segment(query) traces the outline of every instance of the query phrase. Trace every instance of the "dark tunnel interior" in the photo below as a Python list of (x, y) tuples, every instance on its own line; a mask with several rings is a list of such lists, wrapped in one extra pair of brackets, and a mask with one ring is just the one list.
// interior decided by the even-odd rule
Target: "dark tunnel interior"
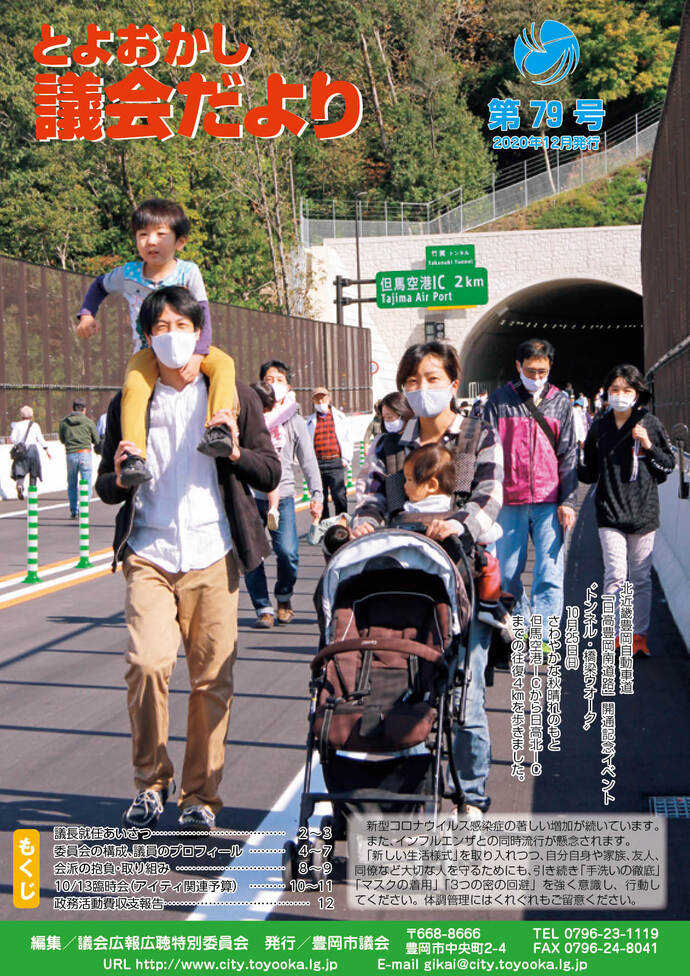
[(524, 339), (548, 339), (557, 352), (549, 379), (562, 388), (571, 381), (577, 393), (582, 392), (591, 397), (601, 385), (604, 375), (613, 366), (623, 362), (632, 363), (644, 372), (642, 297), (626, 288), (589, 280), (559, 280), (536, 285), (516, 293), (491, 308), (475, 328), (461, 350), (464, 381), (460, 391), (464, 395), (475, 395), (481, 387), (491, 390), (515, 378), (515, 350)]

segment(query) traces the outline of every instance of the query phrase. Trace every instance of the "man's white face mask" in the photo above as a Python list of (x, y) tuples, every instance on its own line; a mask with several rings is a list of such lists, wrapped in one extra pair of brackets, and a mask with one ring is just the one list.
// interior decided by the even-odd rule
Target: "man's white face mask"
[(171, 331), (152, 337), (152, 347), (156, 356), (163, 365), (171, 369), (178, 369), (184, 367), (192, 357), (197, 343), (198, 336), (196, 332)]
[(548, 375), (537, 380), (527, 377), (520, 369), (520, 378), (527, 391), (533, 394), (541, 392), (548, 380)]

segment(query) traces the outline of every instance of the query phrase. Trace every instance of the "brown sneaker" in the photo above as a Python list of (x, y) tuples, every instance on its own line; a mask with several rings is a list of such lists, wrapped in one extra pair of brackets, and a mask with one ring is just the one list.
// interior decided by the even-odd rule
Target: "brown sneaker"
[(259, 616), (254, 626), (258, 629), (269, 629), (273, 627), (275, 618), (272, 612), (266, 611)]
[(288, 624), (294, 619), (294, 612), (289, 601), (282, 603), (278, 603), (277, 615), (278, 623), (281, 624)]

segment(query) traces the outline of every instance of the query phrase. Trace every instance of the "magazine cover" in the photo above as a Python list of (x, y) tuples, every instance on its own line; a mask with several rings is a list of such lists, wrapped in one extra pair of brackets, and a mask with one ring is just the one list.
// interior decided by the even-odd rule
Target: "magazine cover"
[(690, 7), (681, 0), (417, 0), (62, 2), (4, 0), (0, 14), (0, 693), (2, 705), (0, 933), (8, 963), (30, 973), (176, 970), (351, 973), (527, 970), (662, 973), (681, 967), (690, 911), (690, 445), (689, 226)]

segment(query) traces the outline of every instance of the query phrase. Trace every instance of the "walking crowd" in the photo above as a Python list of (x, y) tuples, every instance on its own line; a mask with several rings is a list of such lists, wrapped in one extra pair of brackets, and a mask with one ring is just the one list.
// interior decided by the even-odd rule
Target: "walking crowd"
[[(131, 225), (139, 258), (96, 278), (79, 311), (78, 334), (86, 340), (98, 330), (97, 311), (109, 293), (121, 293), (128, 303), (134, 349), (122, 391), (111, 401), (102, 440), (79, 399), (59, 428), (67, 454), (70, 512), (76, 516), (78, 475), (90, 480), (91, 444), (103, 451), (94, 489), (105, 503), (117, 506), (114, 565), (123, 562), (128, 639), (126, 680), (136, 795), (122, 817), (126, 827), (153, 826), (177, 787), (168, 750), (168, 685), (181, 638), (190, 677), (187, 742), (179, 784), (179, 824), (188, 829), (210, 830), (222, 805), (219, 793), (232, 697), (240, 575), (244, 580), (261, 630), (294, 621), (293, 594), (299, 570), (295, 469), (301, 470), (308, 496), (311, 541), (325, 543), (335, 526), (340, 542), (363, 538), (402, 514), (423, 520), (427, 536), (472, 564), (477, 597), (471, 628), (464, 721), (454, 729), (453, 751), (468, 817), (480, 817), (489, 807), (490, 736), (485, 705), (485, 675), (493, 638), (512, 639), (511, 614), (543, 620), (543, 653), (550, 653), (546, 623), (563, 611), (564, 543), (576, 520), (578, 482), (595, 485), (595, 510), (604, 563), (604, 593), (616, 593), (627, 578), (635, 585), (634, 652), (647, 656), (654, 535), (659, 523), (658, 486), (674, 468), (674, 455), (664, 427), (648, 409), (649, 391), (637, 367), (626, 363), (611, 368), (593, 400), (550, 382), (556, 350), (542, 338), (522, 342), (515, 352), (514, 379), (494, 391), (483, 390), (473, 403), (458, 397), (462, 374), (457, 351), (448, 343), (433, 341), (410, 346), (397, 365), (396, 389), (379, 401), (365, 438), (369, 445), (349, 514), (345, 474), (354, 454), (350, 423), (323, 385), (312, 389), (312, 414), (302, 417), (292, 385), (296, 365), (272, 358), (262, 364), (251, 386), (236, 379), (233, 358), (213, 346), (206, 292), (199, 267), (178, 257), (189, 235), (189, 222), (177, 203), (150, 199), (136, 209)], [(12, 431), (13, 473), (21, 499), (25, 477), (41, 478), (39, 448), (49, 450), (28, 406)], [(265, 566), (271, 549), (276, 557), (276, 578), (271, 599)], [(524, 577), (530, 540), (536, 557), (528, 596)]]

